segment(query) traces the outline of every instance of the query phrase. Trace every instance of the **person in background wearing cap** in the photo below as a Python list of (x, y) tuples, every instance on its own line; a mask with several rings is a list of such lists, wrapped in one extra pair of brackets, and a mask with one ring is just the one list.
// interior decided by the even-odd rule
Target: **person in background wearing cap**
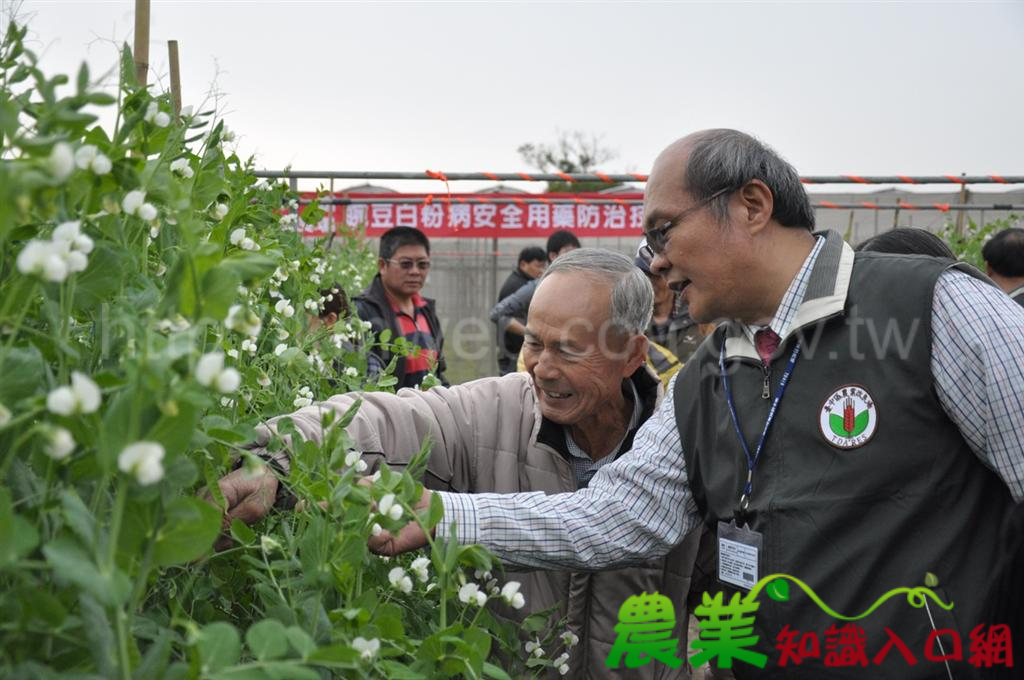
[[(666, 388), (671, 379), (682, 367), (682, 362), (672, 350), (660, 343), (664, 341), (667, 335), (669, 339), (679, 336), (668, 333), (672, 320), (670, 315), (675, 306), (675, 295), (668, 287), (663, 277), (651, 274), (649, 266), (650, 258), (643, 254), (651, 252), (646, 247), (646, 241), (642, 240), (634, 264), (645, 274), (652, 285), (654, 293), (654, 310), (651, 322), (644, 333), (649, 339), (646, 357), (647, 364), (659, 377)], [(516, 371), (526, 371), (524, 356), (521, 352), (517, 358)], [(695, 326), (690, 321), (691, 332), (699, 335)], [(660, 313), (665, 320), (662, 324), (656, 323)], [(659, 337), (657, 331), (663, 332)], [(699, 341), (693, 343), (695, 348)]]
[(655, 310), (646, 334), (650, 341), (667, 349), (680, 363), (684, 363), (700, 345), (705, 335), (688, 313), (687, 305), (680, 300), (676, 292), (671, 289), (663, 275), (652, 273), (650, 266), (653, 258), (653, 252), (647, 244), (646, 239), (641, 239), (634, 262), (648, 277), (652, 284), (655, 295)]
[[(648, 340), (643, 334), (653, 310), (653, 291), (648, 280), (625, 255), (591, 247), (565, 254), (549, 266), (530, 305), (524, 350), (527, 371), (426, 390), (404, 389), (394, 394), (375, 392), (342, 394), (287, 415), (304, 439), (318, 441), (323, 436), (322, 415), (329, 409), (341, 415), (357, 400), (363, 400), (347, 431), (372, 473), (383, 460), (394, 469), (406, 466), (427, 438), (433, 443), (423, 483), (428, 488), (466, 494), (528, 491), (559, 495), (587, 487), (594, 474), (629, 450), (635, 433), (656, 408), (664, 393), (662, 384), (645, 364)], [(554, 607), (553, 622), (565, 616), (568, 637), (544, 651), (553, 659), (566, 655), (551, 671), (565, 667), (565, 677), (576, 679), (615, 677), (658, 680), (680, 680), (690, 677), (685, 659), (678, 667), (652, 663), (621, 676), (604, 665), (616, 640), (620, 608), (630, 598), (643, 592), (663, 594), (674, 602), (676, 618), (671, 634), (685, 648), (688, 634), (685, 602), (697, 541), (697, 532), (665, 556), (601, 574), (580, 570), (529, 571), (501, 576), (520, 582), (526, 605), (518, 610), (500, 606), (498, 614), (516, 619)], [(236, 518), (251, 524), (266, 515), (276, 497), (285, 506), (276, 474), (252, 475), (240, 468), (218, 482), (228, 504), (226, 525)], [(254, 452), (286, 474), (291, 464), (286, 451), (271, 456), (258, 447)], [(259, 428), (257, 446), (265, 446), (280, 417)]]

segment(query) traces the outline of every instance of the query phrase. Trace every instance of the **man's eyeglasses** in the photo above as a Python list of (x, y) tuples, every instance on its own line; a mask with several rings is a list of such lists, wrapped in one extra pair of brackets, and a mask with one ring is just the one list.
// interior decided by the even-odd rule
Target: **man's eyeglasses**
[(732, 189), (727, 187), (717, 191), (710, 196), (694, 205), (682, 211), (674, 217), (651, 229), (645, 231), (645, 237), (653, 259), (653, 254), (659, 254), (664, 252), (668, 238), (668, 232), (674, 227), (681, 223), (692, 214), (705, 207), (715, 199), (732, 191)]
[(423, 259), (419, 260), (406, 259), (396, 260), (389, 259), (387, 262), (397, 264), (402, 270), (410, 270), (415, 267), (422, 271), (428, 271), (431, 266), (430, 260)]

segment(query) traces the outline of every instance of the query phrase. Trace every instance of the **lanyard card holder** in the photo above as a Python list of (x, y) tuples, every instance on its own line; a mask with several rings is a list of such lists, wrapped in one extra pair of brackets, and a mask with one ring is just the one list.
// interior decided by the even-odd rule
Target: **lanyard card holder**
[(721, 582), (748, 590), (752, 589), (759, 579), (759, 566), (763, 545), (763, 535), (759, 532), (751, 530), (746, 525), (739, 527), (734, 519), (728, 523), (719, 521), (718, 526), (718, 578)]

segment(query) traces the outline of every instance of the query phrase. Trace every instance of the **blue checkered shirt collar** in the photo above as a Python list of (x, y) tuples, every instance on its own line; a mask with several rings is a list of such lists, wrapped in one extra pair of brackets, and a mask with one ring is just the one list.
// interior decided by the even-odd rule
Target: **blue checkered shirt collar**
[[(825, 238), (821, 236), (816, 236), (816, 242), (810, 253), (805, 259), (800, 269), (788, 287), (768, 327), (777, 333), (780, 338), (786, 338), (788, 332), (806, 295), (809, 281), (814, 265), (825, 242)], [(743, 329), (752, 346), (755, 342), (754, 337), (756, 332), (763, 329), (763, 326), (743, 324)]]

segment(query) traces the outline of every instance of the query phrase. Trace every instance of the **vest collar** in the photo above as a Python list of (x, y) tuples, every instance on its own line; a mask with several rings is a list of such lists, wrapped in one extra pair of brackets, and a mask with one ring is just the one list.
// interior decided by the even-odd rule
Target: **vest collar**
[(1019, 295), (1024, 295), (1024, 286), (1021, 286), (1008, 293), (1009, 297), (1016, 299)]
[[(814, 236), (826, 239), (813, 265), (804, 298), (779, 346), (781, 352), (788, 339), (801, 329), (826, 319), (843, 313), (853, 269), (854, 252), (837, 231), (814, 232)], [(740, 322), (734, 320), (727, 322), (726, 331), (726, 358), (744, 358), (760, 361), (754, 346), (744, 332)]]

